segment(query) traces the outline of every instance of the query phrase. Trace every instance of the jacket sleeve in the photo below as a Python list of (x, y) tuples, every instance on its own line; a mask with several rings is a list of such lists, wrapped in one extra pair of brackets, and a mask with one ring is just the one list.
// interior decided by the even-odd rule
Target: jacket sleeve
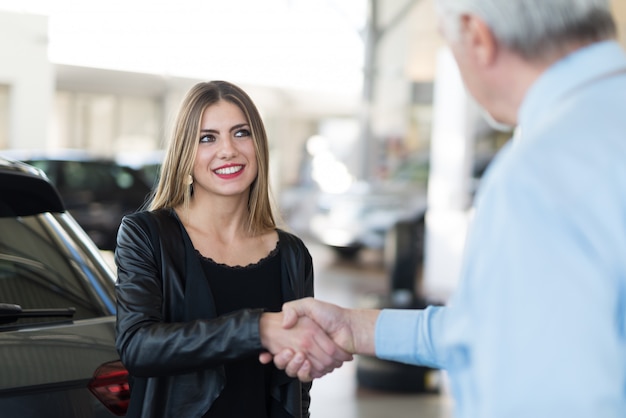
[[(150, 229), (145, 218), (130, 215), (124, 218), (119, 229), (115, 257), (118, 273), (116, 286), (117, 306), (116, 347), (123, 363), (132, 375), (145, 377), (162, 376), (191, 372), (216, 366), (252, 353), (260, 352), (259, 320), (262, 310), (243, 310), (211, 319), (201, 319), (183, 322), (173, 322), (164, 317), (164, 304), (170, 309), (182, 311), (182, 294), (181, 277), (174, 272), (163, 274), (161, 270), (174, 268), (161, 262), (161, 247), (151, 239)], [(175, 312), (172, 316), (183, 316)]]
[[(309, 412), (311, 402), (310, 391), (312, 387), (312, 382), (301, 382), (302, 402), (302, 417), (310, 417), (310, 410)], [(306, 280), (305, 285), (306, 292), (305, 297), (307, 296), (314, 297), (313, 280), (313, 268), (311, 260), (311, 257), (307, 249), (306, 254), (308, 258), (307, 263), (306, 274)]]
[[(305, 278), (304, 287), (304, 297), (314, 297), (314, 275), (312, 258), (306, 246), (299, 240), (302, 248), (304, 261)], [(302, 400), (302, 417), (310, 417), (310, 404), (311, 402), (310, 391), (312, 387), (312, 382), (301, 382)]]
[(279, 229), (279, 239), (282, 241), (281, 248), (284, 252), (283, 257), (283, 274), (287, 275), (287, 280), (289, 284), (289, 290), (285, 292), (285, 301), (314, 296), (314, 279), (313, 264), (311, 255), (303, 241), (299, 238), (292, 234)]
[[(312, 258), (308, 249), (301, 239), (296, 236), (280, 230), (280, 238), (289, 244), (285, 246), (288, 250), (285, 259), (287, 266), (287, 274), (294, 295), (296, 299), (314, 296), (314, 274)], [(310, 417), (309, 411), (311, 401), (310, 392), (312, 385), (310, 381), (305, 383), (299, 383), (301, 396), (301, 411), (302, 417)]]

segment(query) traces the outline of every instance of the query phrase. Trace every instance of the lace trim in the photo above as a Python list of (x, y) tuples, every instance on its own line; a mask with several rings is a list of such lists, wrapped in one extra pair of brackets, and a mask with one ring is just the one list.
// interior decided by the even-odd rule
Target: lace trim
[(198, 250), (194, 248), (197, 255), (202, 261), (208, 262), (221, 267), (233, 269), (249, 269), (254, 268), (266, 262), (270, 259), (277, 255), (279, 251), (279, 242), (277, 242), (276, 247), (272, 250), (264, 257), (257, 261), (244, 266), (240, 265), (230, 265), (223, 263), (218, 262), (211, 258), (203, 255)]

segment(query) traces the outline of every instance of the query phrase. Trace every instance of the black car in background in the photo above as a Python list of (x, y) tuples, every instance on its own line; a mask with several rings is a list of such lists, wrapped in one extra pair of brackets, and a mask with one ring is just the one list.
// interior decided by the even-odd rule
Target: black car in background
[(44, 171), (61, 196), (67, 209), (101, 250), (114, 250), (116, 243), (117, 231), (123, 216), (139, 209), (150, 195), (152, 184), (147, 183), (142, 173), (135, 169), (121, 164), (111, 158), (94, 157), (82, 151), (66, 150), (54, 152), (44, 152), (25, 150), (0, 151), (0, 155), (23, 161)]
[(98, 249), (68, 212), (56, 190), (41, 171), (22, 163), (0, 158), (0, 416), (14, 418), (102, 418), (125, 415), (129, 399), (128, 374), (120, 362), (114, 344), (115, 311), (114, 274)]

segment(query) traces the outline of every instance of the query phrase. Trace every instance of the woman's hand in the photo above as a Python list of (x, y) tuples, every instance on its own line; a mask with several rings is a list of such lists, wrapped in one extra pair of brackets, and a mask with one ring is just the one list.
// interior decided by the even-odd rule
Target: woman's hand
[[(263, 313), (260, 320), (260, 329), (261, 343), (270, 352), (260, 354), (260, 361), (264, 363), (271, 361), (273, 355), (278, 355), (284, 362), (296, 360), (294, 364), (298, 364), (300, 370), (306, 363), (308, 370), (308, 374), (306, 367), (302, 374), (306, 381), (322, 376), (341, 366), (343, 362), (352, 360), (352, 355), (348, 353), (337, 345), (316, 322), (305, 316), (293, 318), (289, 321), (289, 327), (284, 326), (285, 322), (284, 313)], [(297, 376), (297, 372), (289, 375)], [(289, 373), (293, 370), (285, 370)]]

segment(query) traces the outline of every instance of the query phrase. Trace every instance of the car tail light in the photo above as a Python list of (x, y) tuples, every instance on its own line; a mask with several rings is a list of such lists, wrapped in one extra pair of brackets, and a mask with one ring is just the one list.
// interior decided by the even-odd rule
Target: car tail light
[(128, 379), (128, 372), (119, 360), (103, 364), (96, 370), (92, 379), (88, 385), (91, 392), (113, 413), (118, 416), (124, 416), (128, 408), (130, 397), (130, 389)]

